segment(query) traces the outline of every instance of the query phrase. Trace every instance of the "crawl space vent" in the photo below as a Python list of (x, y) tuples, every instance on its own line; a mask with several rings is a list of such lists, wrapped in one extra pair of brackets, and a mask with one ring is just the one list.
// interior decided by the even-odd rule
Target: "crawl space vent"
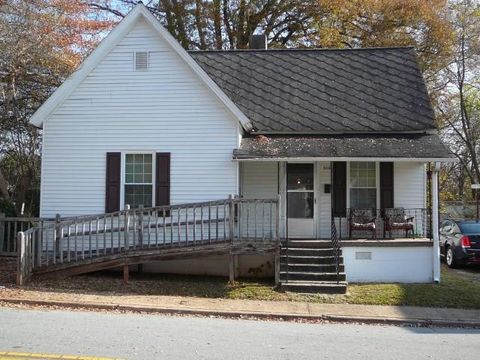
[(135, 52), (135, 58), (134, 56), (135, 66), (135, 70), (138, 71), (144, 71), (148, 69), (149, 63), (149, 53), (145, 51), (141, 51), (143, 52)]
[(372, 253), (370, 252), (355, 252), (355, 259), (358, 260), (371, 260), (372, 258)]

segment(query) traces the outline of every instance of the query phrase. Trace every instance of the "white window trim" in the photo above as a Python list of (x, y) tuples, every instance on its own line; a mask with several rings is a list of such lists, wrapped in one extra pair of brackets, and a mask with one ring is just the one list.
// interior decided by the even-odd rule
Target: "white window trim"
[(121, 184), (120, 199), (121, 209), (125, 209), (125, 188), (126, 182), (125, 184), (126, 164), (126, 154), (152, 154), (152, 206), (155, 206), (156, 182), (156, 177), (155, 179), (156, 171), (156, 152), (152, 152), (151, 150), (147, 150), (143, 151), (121, 151)]
[[(376, 208), (379, 209), (380, 207), (380, 188), (379, 190), (380, 176), (379, 171), (380, 166), (380, 162), (375, 162), (376, 180), (376, 185), (375, 183), (376, 191)], [(351, 163), (354, 162), (358, 162), (356, 161), (348, 161), (347, 164), (347, 192), (346, 196), (347, 200), (347, 208), (351, 210), (350, 195), (351, 186), (350, 183), (351, 183), (350, 178), (350, 173)]]

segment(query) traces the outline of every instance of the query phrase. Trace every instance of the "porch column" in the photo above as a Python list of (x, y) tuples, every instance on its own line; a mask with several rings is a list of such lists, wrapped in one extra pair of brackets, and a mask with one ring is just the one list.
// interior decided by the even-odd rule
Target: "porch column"
[(440, 163), (435, 163), (432, 174), (432, 224), (433, 246), (433, 280), (436, 282), (440, 282), (440, 258), (439, 235), (439, 215), (438, 208), (439, 210), (438, 189), (438, 175), (440, 168)]

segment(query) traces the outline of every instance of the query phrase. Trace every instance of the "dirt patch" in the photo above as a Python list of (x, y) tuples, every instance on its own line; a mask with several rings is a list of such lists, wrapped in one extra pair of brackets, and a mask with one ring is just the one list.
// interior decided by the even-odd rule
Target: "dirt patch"
[(16, 257), (12, 257), (0, 256), (0, 286), (10, 286), (15, 284), (16, 280), (16, 274), (17, 262)]

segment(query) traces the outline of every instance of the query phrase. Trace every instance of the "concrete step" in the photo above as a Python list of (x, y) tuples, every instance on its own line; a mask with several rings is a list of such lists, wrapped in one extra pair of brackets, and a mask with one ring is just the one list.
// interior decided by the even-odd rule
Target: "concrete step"
[[(289, 247), (287, 248), (282, 248), (281, 250), (281, 254), (295, 255), (302, 256), (333, 256), (334, 254), (334, 249), (332, 248), (305, 248)], [(340, 249), (339, 253), (341, 256), (342, 252), (341, 249)]]
[(316, 272), (280, 272), (280, 280), (293, 280), (316, 281), (346, 281), (346, 276), (344, 272), (338, 274), (338, 276), (336, 272), (327, 273), (323, 272), (314, 273)]
[[(334, 256), (313, 256), (291, 255), (281, 255), (280, 260), (280, 264), (287, 264), (287, 258), (288, 260), (288, 264), (304, 264), (302, 265), (314, 264), (333, 265), (335, 264), (335, 260)], [(339, 260), (340, 264), (343, 264), (343, 257), (340, 255)]]
[[(319, 273), (324, 272), (335, 272), (336, 268), (335, 264), (291, 264), (281, 263), (280, 268), (281, 271), (305, 272), (315, 272)], [(345, 272), (345, 266), (341, 263), (339, 266), (339, 272)]]
[(286, 291), (301, 293), (313, 293), (336, 294), (345, 294), (347, 290), (347, 282), (343, 281), (339, 282), (340, 283), (335, 282), (309, 281), (289, 280), (288, 282), (281, 282), (281, 288)]
[(286, 241), (282, 241), (282, 246), (289, 247), (293, 247), (314, 248), (331, 248), (333, 243), (329, 240), (323, 240), (301, 239), (289, 239)]

